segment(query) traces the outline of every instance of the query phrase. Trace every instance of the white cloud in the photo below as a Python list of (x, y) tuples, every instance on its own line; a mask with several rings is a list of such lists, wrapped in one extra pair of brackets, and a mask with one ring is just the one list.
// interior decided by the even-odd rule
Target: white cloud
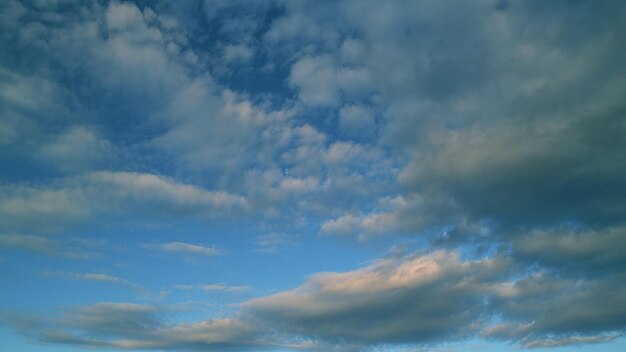
[(124, 199), (140, 201), (167, 208), (184, 210), (216, 209), (234, 209), (246, 207), (246, 201), (243, 197), (220, 191), (214, 192), (205, 190), (196, 186), (180, 183), (165, 177), (156, 175), (128, 172), (117, 172), (102, 171), (92, 173), (87, 176), (89, 181), (99, 184), (115, 192), (115, 196)]
[(136, 211), (129, 215), (150, 218), (156, 213), (175, 215), (186, 214), (208, 218), (220, 215), (234, 214), (245, 210), (249, 205), (244, 197), (220, 191), (209, 191), (196, 186), (177, 182), (169, 178), (151, 174), (127, 172), (97, 171), (75, 177), (57, 180), (44, 187), (14, 186), (0, 188), (0, 222), (9, 228), (26, 229), (48, 232), (59, 231), (78, 223), (97, 220), (95, 215), (110, 214), (123, 215), (128, 208)]
[(296, 245), (296, 239), (299, 237), (297, 236), (284, 233), (272, 232), (255, 237), (254, 242), (257, 247), (256, 252), (263, 253), (275, 253), (281, 248), (292, 246)]
[(362, 105), (345, 105), (339, 111), (339, 128), (343, 133), (352, 138), (359, 140), (369, 140), (376, 137), (377, 127), (373, 111), (367, 107)]
[(139, 23), (143, 23), (143, 18), (142, 14), (137, 7), (132, 4), (126, 3), (120, 3), (113, 0), (107, 9), (106, 14), (106, 21), (110, 30), (128, 29), (128, 27), (132, 27)]
[(224, 49), (224, 59), (228, 62), (232, 63), (245, 62), (250, 61), (254, 56), (254, 52), (250, 47), (243, 45), (227, 45)]
[(610, 342), (616, 339), (620, 335), (614, 334), (600, 334), (602, 335), (588, 336), (571, 336), (559, 338), (549, 338), (538, 340), (533, 340), (529, 341), (522, 346), (525, 348), (531, 349), (536, 348), (553, 348), (566, 346), (573, 345), (581, 345), (603, 343)]
[(221, 283), (211, 284), (187, 285), (175, 285), (174, 288), (181, 290), (187, 290), (196, 289), (204, 291), (212, 292), (212, 291), (216, 292), (239, 293), (245, 292), (250, 290), (252, 288), (249, 286), (238, 286), (228, 285)]
[(72, 241), (67, 241), (55, 240), (39, 236), (11, 234), (0, 235), (0, 247), (12, 248), (29, 251), (41, 254), (65, 258), (72, 259), (90, 259), (98, 255), (90, 250), (89, 246), (85, 246), (78, 243), (72, 243)]
[(36, 156), (43, 162), (52, 165), (65, 172), (73, 172), (86, 170), (104, 165), (109, 162), (114, 158), (115, 150), (114, 146), (107, 140), (100, 137), (90, 130), (81, 126), (73, 126), (47, 144), (43, 144)]
[(324, 221), (320, 228), (323, 234), (343, 236), (352, 236), (362, 241), (388, 236), (407, 234), (418, 235), (429, 229), (451, 225), (468, 226), (462, 220), (456, 217), (454, 204), (444, 199), (429, 199), (425, 203), (425, 198), (418, 195), (386, 197), (379, 198), (375, 207), (371, 212), (357, 214), (351, 213), (344, 214), (336, 218)]
[(361, 40), (353, 38), (349, 38), (344, 40), (340, 48), (339, 52), (341, 60), (346, 63), (351, 64), (363, 62), (364, 59), (367, 52), (365, 45), (365, 43)]
[(136, 290), (143, 293), (147, 293), (149, 291), (146, 288), (134, 282), (114, 276), (106, 274), (98, 273), (87, 273), (65, 272), (44, 271), (40, 274), (46, 277), (50, 277), (80, 281), (89, 281), (107, 283), (120, 285), (125, 286), (131, 289)]
[(289, 84), (298, 89), (300, 99), (305, 103), (314, 106), (336, 106), (340, 101), (340, 91), (336, 81), (336, 65), (331, 56), (320, 56), (318, 57), (304, 57), (298, 60), (292, 67), (289, 79)]
[(156, 249), (161, 251), (168, 252), (181, 253), (190, 255), (209, 256), (213, 256), (217, 255), (222, 252), (216, 248), (212, 246), (208, 246), (199, 244), (194, 244), (182, 242), (168, 242), (170, 243), (150, 244), (146, 244), (145, 247), (152, 249)]

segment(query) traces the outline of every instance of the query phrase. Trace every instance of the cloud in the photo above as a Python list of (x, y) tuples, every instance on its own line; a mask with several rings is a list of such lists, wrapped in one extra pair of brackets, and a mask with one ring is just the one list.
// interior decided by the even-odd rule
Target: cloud
[(56, 180), (45, 186), (5, 186), (0, 189), (0, 223), (10, 228), (38, 230), (43, 232), (60, 231), (69, 226), (86, 221), (94, 221), (97, 214), (113, 214), (122, 215), (124, 209), (142, 210), (131, 215), (149, 216), (156, 213), (175, 215), (185, 214), (209, 217), (223, 211), (222, 215), (232, 212), (242, 211), (248, 206), (244, 197), (221, 191), (209, 191), (196, 186), (177, 182), (169, 178), (151, 174), (128, 172), (99, 171), (84, 174), (80, 176)]
[[(592, 115), (550, 123), (543, 121), (525, 121), (526, 128), (513, 123), (505, 125), (494, 123), (492, 127), (449, 132), (442, 136), (441, 148), (421, 150), (413, 163), (404, 170), (401, 180), (412, 187), (422, 190), (422, 185), (450, 194), (468, 214), (476, 218), (494, 217), (503, 225), (547, 226), (573, 219), (589, 225), (621, 223), (625, 208), (624, 197), (619, 176), (622, 172), (619, 159), (625, 147), (618, 142), (608, 143), (596, 136), (622, 131), (625, 127), (621, 121), (622, 112), (616, 111), (605, 115)], [(602, 157), (595, 155), (598, 150), (602, 150)]]
[(485, 302), (481, 298), (485, 288), (480, 277), (497, 275), (497, 264), (487, 261), (461, 262), (455, 254), (441, 252), (422, 257), (409, 258), (405, 261), (382, 260), (366, 268), (346, 273), (324, 273), (315, 275), (299, 288), (267, 297), (251, 300), (245, 304), (254, 314), (285, 331), (306, 336), (317, 336), (326, 341), (340, 343), (340, 341), (362, 343), (413, 343), (422, 344), (469, 336), (479, 325)]
[(160, 204), (167, 209), (183, 211), (198, 209), (218, 209), (241, 208), (246, 206), (245, 198), (225, 192), (219, 191), (214, 192), (205, 190), (196, 186), (180, 183), (165, 177), (156, 175), (128, 172), (114, 172), (103, 171), (88, 174), (88, 181), (100, 184), (116, 192), (116, 196), (130, 200), (146, 201), (155, 204)]
[(20, 249), (46, 255), (72, 259), (91, 259), (99, 254), (92, 252), (90, 246), (70, 240), (55, 240), (43, 237), (30, 235), (24, 235), (10, 234), (8, 235), (0, 235), (0, 247)]
[(400, 235), (415, 234), (434, 229), (434, 234), (439, 234), (446, 225), (455, 224), (463, 228), (467, 228), (466, 224), (461, 222), (455, 213), (456, 207), (452, 201), (445, 199), (428, 199), (415, 195), (408, 196), (384, 197), (378, 199), (374, 208), (371, 212), (358, 214), (348, 213), (333, 219), (325, 220), (319, 229), (324, 235), (351, 236), (361, 241), (372, 240), (370, 239)]
[(622, 272), (626, 260), (622, 254), (626, 248), (623, 239), (626, 232), (624, 226), (595, 229), (570, 228), (563, 226), (555, 228), (544, 229), (518, 235), (512, 246), (513, 254), (522, 261), (539, 263), (543, 266), (550, 267), (560, 271), (564, 274), (571, 271), (580, 275), (598, 276), (610, 272)]
[[(550, 339), (556, 345), (570, 341), (574, 343), (581, 337), (589, 338), (587, 342), (593, 342), (599, 335), (612, 336), (622, 331), (626, 325), (624, 317), (624, 295), (626, 288), (623, 283), (623, 272), (597, 278), (580, 279), (576, 278), (563, 278), (548, 271), (542, 271), (517, 280), (511, 281), (495, 291), (490, 298), (493, 311), (499, 313), (504, 322), (484, 331), (487, 336), (507, 340), (514, 339), (527, 346), (547, 344)], [(577, 341), (585, 344), (584, 338)]]
[(118, 349), (199, 350), (242, 350), (259, 347), (264, 348), (269, 341), (258, 340), (256, 328), (236, 318), (208, 320), (195, 323), (174, 325), (166, 323), (163, 318), (167, 310), (156, 306), (130, 303), (103, 302), (88, 306), (67, 309), (62, 317), (54, 319), (38, 320), (24, 314), (5, 315), (3, 320), (26, 336), (36, 337), (42, 342), (89, 347), (102, 347)]
[[(121, 303), (100, 303), (96, 305), (67, 309), (61, 318), (40, 318), (14, 312), (5, 314), (4, 321), (20, 333), (40, 341), (88, 346), (103, 346), (122, 349), (133, 349), (210, 350), (214, 348), (231, 348), (237, 350), (257, 350), (261, 348), (306, 349), (318, 350), (333, 346), (338, 350), (365, 349), (369, 346), (395, 345), (426, 346), (478, 337), (512, 342), (526, 348), (610, 341), (625, 327), (623, 272), (586, 280), (564, 278), (545, 270), (520, 276), (517, 264), (504, 256), (476, 259), (462, 259), (457, 251), (438, 251), (425, 254), (413, 254), (377, 260), (368, 266), (353, 271), (317, 273), (297, 288), (246, 301), (239, 305), (240, 311), (228, 318), (212, 319), (194, 323), (171, 323), (166, 320), (167, 307)], [(194, 288), (238, 293), (243, 288), (222, 284), (207, 285), (179, 285), (178, 289)], [(118, 281), (106, 276), (89, 276), (90, 280)]]
[(289, 77), (289, 84), (298, 89), (299, 98), (305, 103), (315, 106), (335, 106), (339, 103), (340, 93), (335, 80), (336, 75), (335, 64), (331, 57), (327, 56), (319, 57), (306, 57), (302, 58), (292, 66), (291, 73)]
[(146, 244), (145, 247), (162, 251), (167, 252), (181, 253), (190, 255), (207, 256), (213, 256), (217, 255), (222, 252), (214, 247), (196, 244), (192, 244), (183, 242), (168, 242), (170, 243), (152, 244)]
[(250, 48), (243, 45), (227, 45), (224, 50), (224, 59), (228, 62), (246, 62), (252, 59), (255, 53)]
[(198, 289), (211, 292), (211, 291), (233, 293), (239, 293), (244, 292), (250, 290), (250, 286), (236, 286), (228, 285), (221, 283), (213, 284), (189, 285), (175, 285), (174, 287), (181, 290)]
[(35, 75), (11, 71), (1, 66), (0, 71), (0, 101), (3, 105), (0, 109), (0, 120), (2, 124), (0, 131), (0, 143), (6, 151), (20, 157), (26, 157), (37, 153), (44, 145), (51, 134), (56, 134), (58, 126), (74, 122), (85, 112), (78, 102), (73, 92), (51, 79)]
[(374, 112), (366, 106), (360, 105), (345, 105), (339, 111), (339, 127), (341, 131), (351, 138), (359, 140), (370, 140), (376, 136), (377, 130), (377, 125), (374, 116)]
[(299, 99), (304, 103), (314, 107), (337, 107), (340, 103), (342, 95), (349, 97), (366, 95), (371, 89), (371, 78), (369, 73), (366, 69), (361, 67), (357, 68), (343, 67), (338, 64), (335, 58), (329, 55), (321, 55), (319, 56), (304, 56), (292, 65), (290, 74), (288, 80), (290, 86), (297, 89)]
[(98, 273), (85, 273), (67, 272), (63, 272), (43, 271), (41, 274), (45, 277), (50, 277), (80, 281), (90, 281), (114, 284), (122, 285), (135, 290), (146, 293), (148, 289), (140, 285), (131, 281), (127, 280), (114, 276), (106, 274)]
[(92, 131), (82, 126), (74, 126), (69, 129), (48, 143), (43, 145), (35, 156), (43, 162), (55, 166), (65, 172), (73, 172), (93, 169), (107, 164), (107, 161), (113, 160), (116, 151), (114, 146), (107, 140), (101, 138)]
[(34, 236), (22, 235), (0, 235), (0, 245), (4, 247), (9, 247), (23, 249), (36, 252), (47, 254), (59, 254), (56, 243), (46, 238)]
[(255, 237), (254, 242), (257, 247), (255, 251), (261, 253), (274, 253), (281, 248), (292, 246), (296, 245), (296, 240), (298, 236), (291, 235), (284, 233), (271, 232), (273, 233), (265, 234)]
[(604, 343), (613, 341), (618, 335), (598, 335), (596, 336), (573, 336), (564, 338), (554, 339), (553, 338), (541, 340), (536, 340), (528, 343), (523, 346), (526, 348), (552, 348), (565, 346), (572, 345), (582, 345), (598, 343)]
[[(0, 162), (4, 171), (0, 190), (0, 247), (68, 258), (87, 256), (79, 243), (34, 235), (63, 232), (76, 224), (109, 222), (112, 216), (136, 222), (197, 218), (214, 222), (249, 215), (266, 234), (255, 238), (258, 251), (273, 251), (292, 242), (290, 234), (315, 232), (364, 240), (383, 239), (389, 246), (409, 237), (422, 245), (423, 254), (386, 259), (352, 272), (315, 274), (300, 287), (243, 303), (241, 315), (185, 325), (166, 322), (159, 307), (112, 303), (70, 309), (59, 320), (21, 318), (12, 322), (19, 331), (43, 341), (112, 348), (179, 349), (255, 349), (269, 347), (324, 349), (333, 344), (358, 350), (382, 344), (431, 344), (479, 336), (511, 342), (530, 348), (609, 341), (624, 332), (624, 233), (626, 209), (626, 156), (623, 63), (626, 59), (623, 3), (539, 2), (344, 1), (319, 3), (221, 1), (165, 6), (157, 2), (147, 7), (128, 2), (33, 2), (27, 6), (8, 0), (0, 4), (0, 41), (3, 51), (0, 74)], [(202, 257), (220, 254), (218, 249), (203, 244), (153, 242), (148, 248)], [(68, 278), (116, 283), (123, 279), (101, 274), (64, 273)], [(204, 288), (225, 291), (238, 287), (215, 283)], [(228, 63), (242, 63), (242, 70), (228, 71)]]

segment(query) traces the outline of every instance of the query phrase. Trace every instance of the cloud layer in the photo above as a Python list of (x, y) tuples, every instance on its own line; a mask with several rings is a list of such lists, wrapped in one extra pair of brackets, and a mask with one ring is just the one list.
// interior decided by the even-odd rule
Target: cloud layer
[[(345, 0), (332, 2), (276, 1), (199, 1), (177, 3), (128, 1), (41, 1), (7, 0), (0, 4), (0, 223), (0, 251), (14, 261), (22, 251), (45, 256), (56, 269), (42, 270), (42, 262), (22, 263), (28, 270), (59, 278), (114, 284), (154, 291), (173, 286), (166, 276), (210, 284), (176, 285), (171, 302), (101, 302), (72, 306), (49, 318), (3, 307), (3, 320), (18, 333), (40, 342), (120, 349), (185, 350), (391, 350), (399, 346), (424, 347), (479, 338), (531, 348), (614, 342), (626, 330), (626, 154), (625, 5), (619, 2), (580, 1), (520, 2), (502, 0), (460, 1), (403, 1)], [(298, 287), (266, 287), (221, 315), (176, 319), (177, 299), (211, 291), (233, 296), (258, 285), (257, 277), (275, 271), (301, 277), (304, 270), (311, 275)], [(103, 240), (126, 236), (137, 262), (159, 259), (170, 269), (158, 284), (144, 271), (146, 283), (105, 274), (109, 270), (59, 265), (55, 260), (109, 258), (111, 265), (129, 265), (120, 259), (120, 250), (89, 243), (90, 230)], [(216, 266), (199, 270), (170, 264), (181, 258), (213, 257)], [(361, 251), (370, 251), (368, 264), (348, 263)], [(223, 284), (241, 278), (256, 283)], [(256, 275), (241, 274), (253, 266)], [(270, 276), (262, 282), (278, 285)]]

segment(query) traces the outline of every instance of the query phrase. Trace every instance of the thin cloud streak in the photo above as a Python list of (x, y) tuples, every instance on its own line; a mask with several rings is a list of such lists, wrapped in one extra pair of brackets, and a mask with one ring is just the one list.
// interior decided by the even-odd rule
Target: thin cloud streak
[(144, 247), (155, 250), (172, 253), (181, 253), (190, 255), (205, 256), (215, 256), (223, 253), (218, 249), (212, 246), (208, 246), (204, 245), (187, 243), (183, 242), (168, 242), (170, 243), (146, 244), (145, 243)]

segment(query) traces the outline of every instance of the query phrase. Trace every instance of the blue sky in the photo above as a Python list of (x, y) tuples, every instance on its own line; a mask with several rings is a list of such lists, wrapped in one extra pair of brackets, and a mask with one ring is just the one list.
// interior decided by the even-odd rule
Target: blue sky
[(626, 146), (625, 4), (619, 1), (380, 1), (358, 0), (326, 1), (143, 1), (5, 0), (0, 3), (0, 309), (0, 342), (14, 351), (472, 351), (622, 351), (626, 349)]

